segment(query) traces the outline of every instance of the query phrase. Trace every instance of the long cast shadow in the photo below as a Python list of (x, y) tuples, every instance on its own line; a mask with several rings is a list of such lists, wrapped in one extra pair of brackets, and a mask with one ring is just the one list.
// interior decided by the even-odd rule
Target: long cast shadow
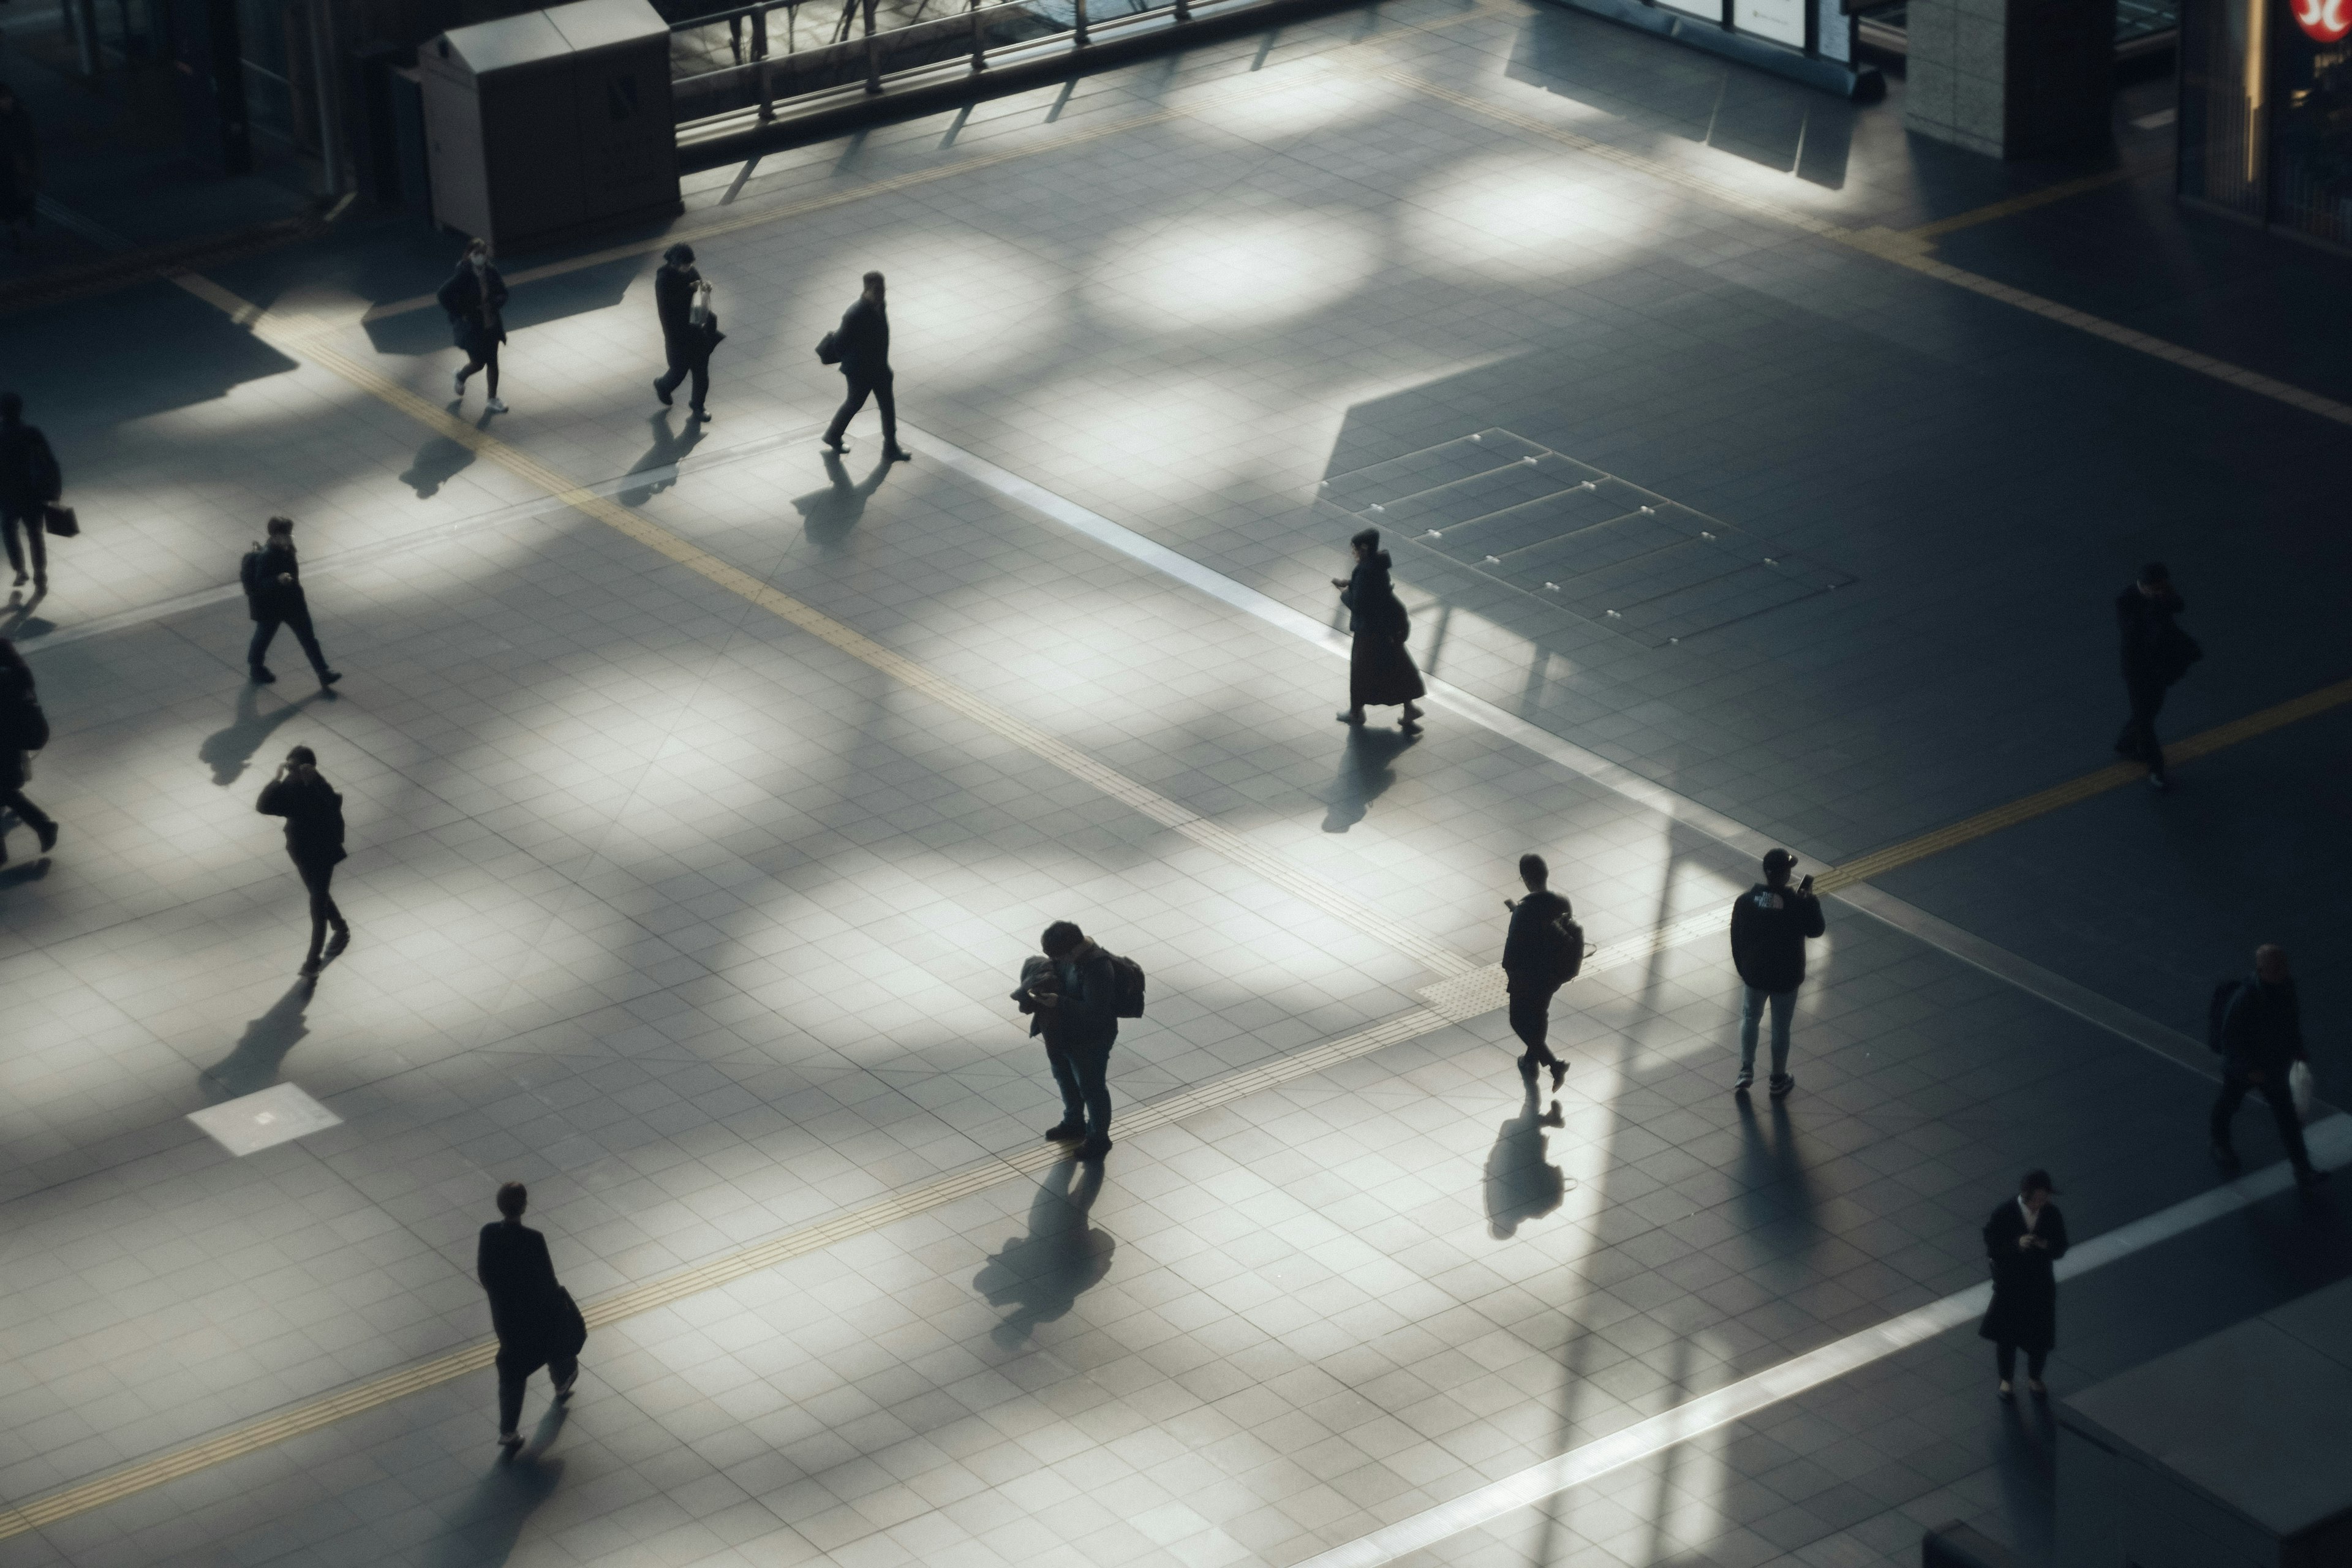
[(1339, 767), (1327, 799), (1327, 814), (1322, 831), (1341, 835), (1368, 814), (1370, 804), (1395, 782), (1392, 761), (1419, 740), (1418, 735), (1365, 725), (1350, 727)]
[(510, 1560), (528, 1519), (557, 1490), (564, 1468), (563, 1461), (543, 1457), (566, 1419), (564, 1406), (551, 1405), (528, 1447), (511, 1459), (499, 1458), (482, 1477), (472, 1494), (457, 1510), (448, 1531), (435, 1541), (429, 1561), (436, 1568), (498, 1568)]
[(804, 534), (814, 544), (829, 549), (838, 545), (860, 521), (868, 499), (881, 487), (893, 465), (879, 459), (866, 478), (853, 484), (841, 457), (826, 449), (821, 456), (830, 483), (828, 488), (793, 499), (793, 505), (803, 516)]
[(1087, 1214), (1102, 1185), (1102, 1165), (1066, 1160), (1053, 1168), (1040, 1184), (1031, 1209), (1028, 1235), (1009, 1240), (977, 1273), (972, 1284), (992, 1306), (1014, 1305), (1016, 1310), (992, 1331), (992, 1339), (1005, 1349), (1015, 1349), (1027, 1341), (1037, 1324), (1066, 1316), (1080, 1295), (1108, 1276), (1117, 1243), (1107, 1232), (1087, 1226)]
[(237, 1045), (225, 1059), (200, 1073), (197, 1084), (209, 1101), (215, 1103), (253, 1093), (275, 1084), (286, 1055), (308, 1032), (304, 1012), (316, 986), (314, 978), (300, 979), (262, 1016), (250, 1021)]
[[(677, 466), (706, 437), (707, 426), (699, 421), (689, 419), (683, 430), (673, 430), (669, 424), (670, 411), (666, 407), (647, 419), (652, 430), (652, 445), (627, 470), (631, 476), (644, 476), (643, 481), (621, 492), (619, 498), (625, 505), (638, 507), (656, 494), (677, 484)], [(669, 469), (666, 475), (655, 477), (656, 470)]]
[(1485, 1195), (1491, 1236), (1497, 1239), (1510, 1239), (1522, 1223), (1552, 1214), (1561, 1207), (1568, 1189), (1564, 1173), (1548, 1159), (1547, 1131), (1564, 1126), (1564, 1112), (1556, 1099), (1549, 1113), (1543, 1112), (1538, 1078), (1531, 1075), (1526, 1077), (1524, 1100), (1519, 1115), (1502, 1122), (1486, 1167)]
[(289, 702), (282, 702), (276, 710), (265, 716), (259, 710), (260, 688), (248, 682), (238, 694), (235, 720), (226, 727), (206, 737), (200, 746), (198, 757), (213, 768), (215, 784), (225, 788), (240, 778), (258, 750), (278, 728), (298, 716), (321, 694), (314, 692)]
[(475, 462), (474, 449), (438, 434), (428, 439), (419, 447), (409, 468), (397, 477), (421, 499), (430, 499), (449, 479)]

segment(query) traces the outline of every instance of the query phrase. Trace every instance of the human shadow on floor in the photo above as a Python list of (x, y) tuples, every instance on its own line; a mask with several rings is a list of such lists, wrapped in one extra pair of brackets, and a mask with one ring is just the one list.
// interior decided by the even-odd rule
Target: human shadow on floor
[(28, 596), (22, 588), (12, 591), (5, 613), (0, 613), (0, 636), (14, 640), (30, 641), (56, 630), (55, 624), (35, 616), (33, 612), (47, 593), (47, 588), (34, 590)]
[(860, 521), (868, 499), (882, 486), (893, 465), (878, 458), (872, 471), (863, 479), (853, 483), (842, 458), (827, 449), (821, 454), (831, 488), (793, 499), (793, 505), (803, 516), (805, 537), (823, 549), (837, 546)]
[(1548, 1159), (1547, 1131), (1563, 1127), (1565, 1115), (1556, 1099), (1548, 1113), (1542, 1110), (1538, 1078), (1529, 1074), (1525, 1079), (1521, 1114), (1502, 1123), (1486, 1167), (1485, 1192), (1491, 1237), (1500, 1240), (1512, 1237), (1522, 1223), (1555, 1213), (1562, 1204), (1569, 1185), (1561, 1170)]
[(1350, 726), (1338, 771), (1327, 798), (1327, 814), (1322, 831), (1342, 835), (1367, 815), (1370, 804), (1395, 782), (1392, 761), (1419, 740), (1419, 735), (1368, 725)]
[(477, 455), (472, 448), (443, 436), (434, 436), (418, 449), (410, 468), (399, 476), (400, 481), (411, 487), (419, 499), (430, 499), (446, 481), (473, 463)]
[(43, 879), (49, 874), (52, 863), (47, 855), (30, 860), (14, 858), (4, 866), (0, 866), (0, 891)]
[(261, 688), (248, 681), (237, 697), (236, 717), (228, 726), (206, 737), (200, 746), (199, 758), (213, 768), (215, 784), (225, 788), (241, 778), (255, 754), (278, 728), (299, 715), (310, 703), (326, 694), (315, 691), (289, 702), (282, 702), (277, 710), (265, 715), (258, 708)]
[(277, 1082), (284, 1058), (309, 1030), (303, 1015), (315, 989), (315, 978), (301, 978), (262, 1016), (248, 1022), (242, 1037), (227, 1058), (199, 1074), (199, 1088), (212, 1104), (232, 1100), (267, 1089)]
[(1101, 1163), (1066, 1160), (1053, 1168), (1041, 1182), (1032, 1205), (1027, 1236), (1010, 1239), (975, 1275), (973, 1285), (992, 1306), (1017, 1308), (992, 1333), (997, 1344), (1009, 1350), (1024, 1344), (1038, 1323), (1057, 1321), (1071, 1310), (1079, 1295), (1107, 1277), (1117, 1243), (1107, 1232), (1087, 1226), (1087, 1214), (1103, 1184)]
[(565, 1421), (565, 1406), (551, 1405), (526, 1447), (510, 1458), (501, 1457), (482, 1475), (471, 1495), (453, 1512), (448, 1529), (434, 1542), (425, 1561), (435, 1568), (497, 1568), (509, 1561), (530, 1516), (553, 1495), (561, 1481), (565, 1462), (543, 1457)]
[(677, 467), (704, 439), (709, 428), (702, 421), (688, 419), (682, 430), (673, 430), (669, 425), (670, 410), (665, 409), (648, 417), (653, 435), (652, 445), (630, 468), (627, 474), (643, 480), (620, 492), (619, 499), (625, 505), (640, 506), (656, 493), (673, 487), (677, 479)]

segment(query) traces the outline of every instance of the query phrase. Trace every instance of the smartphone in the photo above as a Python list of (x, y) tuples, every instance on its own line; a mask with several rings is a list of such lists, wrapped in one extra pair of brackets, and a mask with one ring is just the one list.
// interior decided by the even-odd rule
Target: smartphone
[(1814, 881), (1812, 874), (1809, 874), (1801, 879), (1798, 889), (1801, 893), (1809, 894), (1812, 891)]

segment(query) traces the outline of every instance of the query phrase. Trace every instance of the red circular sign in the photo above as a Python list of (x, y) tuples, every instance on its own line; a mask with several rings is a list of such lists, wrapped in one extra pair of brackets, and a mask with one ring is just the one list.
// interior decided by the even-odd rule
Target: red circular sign
[(2291, 0), (2296, 22), (2310, 37), (2321, 43), (2335, 43), (2352, 32), (2352, 0)]

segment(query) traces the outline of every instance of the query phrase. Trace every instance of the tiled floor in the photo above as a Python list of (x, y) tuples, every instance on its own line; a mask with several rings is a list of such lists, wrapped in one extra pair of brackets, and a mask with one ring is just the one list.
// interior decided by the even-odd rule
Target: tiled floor
[[(1041, 94), (698, 176), (688, 224), (842, 198), (698, 242), (729, 328), (709, 429), (655, 416), (646, 263), (607, 262), (517, 289), (499, 448), (478, 451), (317, 360), (288, 358), (169, 285), (0, 324), (0, 349), (62, 451), (89, 532), (57, 553), (57, 592), (13, 613), (59, 731), (31, 787), (70, 835), (52, 860), (0, 870), (0, 1501), (18, 1503), (479, 1340), (470, 1242), (497, 1180), (527, 1179), (564, 1281), (586, 1304), (975, 1170), (887, 1222), (596, 1330), (580, 1399), (500, 1467), (481, 1372), (0, 1542), (0, 1563), (1289, 1563), (1977, 1280), (1979, 1221), (2024, 1164), (2058, 1168), (2075, 1231), (2095, 1236), (2204, 1190), (2200, 1079), (1955, 955), (1839, 907), (1800, 1007), (1796, 1097), (1751, 1106), (1727, 1095), (1737, 984), (1711, 933), (1589, 975), (1559, 1005), (1565, 1090), (1523, 1093), (1500, 1015), (1425, 1022), (1326, 1071), (1235, 1079), (1421, 1009), (1423, 986), (1496, 956), (1517, 854), (1538, 847), (1603, 944), (1718, 908), (1752, 873), (1724, 845), (1442, 708), (1422, 738), (1332, 724), (1345, 673), (1328, 654), (923, 454), (953, 443), (1325, 622), (1346, 531), (1316, 484), (1492, 427), (1516, 434), (1851, 574), (1849, 585), (1654, 647), (1418, 551), (1399, 553), (1423, 661), (1457, 687), (1824, 860), (1864, 850), (2096, 766), (2117, 718), (2103, 600), (2145, 554), (2171, 555), (2211, 650), (2166, 721), (2195, 728), (2338, 679), (2326, 432), (2253, 396), (2189, 380), (1418, 89), (1426, 81), (1852, 227), (1912, 226), (2080, 170), (2002, 171), (1900, 136), (1899, 108), (1831, 104), (1562, 12), (1408, 3)], [(1958, 1332), (1428, 1552), (1429, 1563), (1896, 1563), (1953, 1515), (2040, 1554), (2048, 1531), (2048, 1431), (1996, 1412), (1979, 1342)], [(2273, 934), (2305, 952), (2312, 1017), (2333, 1018), (2344, 899), (2297, 848), (2340, 831), (2340, 716), (2198, 763), (2170, 801), (2111, 795), (1899, 873), (1891, 891), (2187, 1033), (2205, 982)], [(2062, 1389), (2352, 1269), (2335, 1208), (2274, 1199), (2070, 1285)], [(1122, 1139), (1102, 1173), (1008, 1164), (1055, 1115), (1051, 1086), (1003, 996), (1041, 925), (1071, 915), (1148, 965), (1152, 1005), (1114, 1057), (1121, 1102), (1262, 1082)], [(430, 290), (446, 247), (385, 227), (216, 275), (400, 385), (445, 399), (452, 357), (431, 313), (358, 314)], [(836, 388), (807, 353), (869, 262), (888, 268), (911, 467), (822, 461), (809, 437)], [(314, 989), (295, 984), (302, 896), (251, 793), (298, 742), (344, 791), (354, 851), (337, 885), (359, 939)], [(269, 511), (296, 514), (340, 695), (243, 686), (234, 558)], [(2155, 208), (2148, 269), (2077, 278), (2071, 300), (2285, 375), (2302, 350), (2201, 310), (2176, 260), (2296, 271)], [(1012, 716), (982, 723), (547, 495), (550, 469)], [(319, 1099), (341, 1124), (237, 1159), (185, 1117), (281, 1082)], [(2069, 241), (2044, 217), (1968, 233), (1987, 274), (2062, 269)], [(1006, 154), (929, 183), (866, 184)]]

